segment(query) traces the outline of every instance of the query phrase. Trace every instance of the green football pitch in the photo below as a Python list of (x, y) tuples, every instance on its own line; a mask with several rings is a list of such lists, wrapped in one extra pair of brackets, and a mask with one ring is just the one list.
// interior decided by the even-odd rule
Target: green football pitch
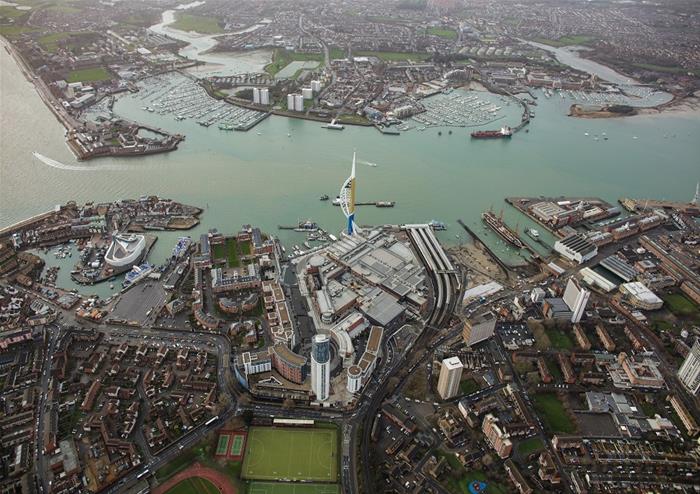
[(316, 484), (306, 483), (300, 484), (296, 483), (264, 482), (255, 481), (250, 483), (247, 493), (250, 494), (340, 494), (340, 487), (336, 484)]
[(242, 478), (257, 480), (302, 480), (332, 482), (337, 480), (338, 459), (337, 446), (337, 431), (333, 429), (303, 429), (252, 427), (248, 433), (246, 451), (242, 471)]

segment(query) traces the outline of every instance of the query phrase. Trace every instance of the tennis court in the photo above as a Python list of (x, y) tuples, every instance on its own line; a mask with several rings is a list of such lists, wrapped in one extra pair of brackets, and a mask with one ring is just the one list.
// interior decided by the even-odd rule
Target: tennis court
[(230, 446), (229, 456), (236, 457), (241, 456), (243, 452), (243, 448), (245, 441), (245, 435), (237, 434), (232, 436), (231, 447)]
[(227, 455), (229, 446), (230, 436), (227, 434), (220, 434), (218, 440), (216, 451), (216, 456), (223, 456)]
[(301, 480), (331, 482), (337, 481), (338, 471), (337, 430), (332, 428), (306, 428), (302, 429), (267, 427), (252, 427), (248, 433), (246, 451), (241, 474), (244, 479), (261, 480), (278, 480), (297, 481)]

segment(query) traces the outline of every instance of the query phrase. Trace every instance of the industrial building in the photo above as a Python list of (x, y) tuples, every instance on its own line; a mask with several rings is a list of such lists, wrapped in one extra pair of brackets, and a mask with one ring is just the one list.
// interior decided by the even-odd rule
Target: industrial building
[(663, 300), (643, 284), (640, 282), (630, 282), (622, 284), (619, 288), (621, 293), (626, 301), (637, 308), (645, 310), (659, 310), (663, 305)]
[(573, 234), (561, 240), (556, 241), (554, 245), (554, 250), (559, 253), (562, 257), (581, 264), (591, 259), (596, 256), (598, 251), (597, 246), (588, 240), (581, 234)]

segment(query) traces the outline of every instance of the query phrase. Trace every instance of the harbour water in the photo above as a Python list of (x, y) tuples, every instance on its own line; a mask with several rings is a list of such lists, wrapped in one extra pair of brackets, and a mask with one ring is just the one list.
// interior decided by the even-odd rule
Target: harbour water
[[(279, 224), (288, 225), (310, 217), (332, 233), (342, 230), (344, 222), (340, 209), (318, 199), (321, 194), (335, 195), (348, 174), (353, 150), (358, 152), (358, 200), (396, 200), (396, 208), (360, 207), (356, 218), (361, 225), (427, 221), (433, 218), (448, 223), (448, 230), (440, 234), (445, 242), (462, 241), (464, 234), (455, 222), (460, 217), (486, 235), (485, 240), (504, 252), (506, 248), (481, 227), (480, 213), (487, 208), (504, 209), (506, 221), (521, 228), (533, 225), (502, 202), (507, 195), (598, 195), (612, 202), (623, 196), (690, 200), (700, 176), (700, 114), (675, 112), (616, 119), (589, 120), (566, 117), (570, 101), (556, 97), (538, 99), (537, 114), (527, 133), (522, 131), (509, 140), (471, 141), (468, 128), (454, 128), (452, 134), (433, 128), (386, 137), (372, 128), (347, 126), (343, 132), (325, 130), (319, 123), (272, 116), (248, 132), (226, 132), (213, 127), (205, 128), (190, 120), (177, 121), (171, 116), (144, 111), (137, 97), (128, 96), (116, 101), (114, 113), (188, 136), (176, 152), (139, 158), (104, 158), (78, 163), (65, 144), (64, 131), (5, 50), (0, 48), (1, 99), (0, 112), (0, 226), (5, 226), (68, 201), (105, 201), (156, 194), (205, 208), (201, 225), (189, 234), (194, 236), (212, 227), (231, 233), (245, 223), (255, 223), (267, 231), (279, 234), (287, 246), (304, 242), (301, 234), (276, 230)], [(163, 235), (154, 248), (151, 260), (159, 263), (169, 255), (178, 233)], [(508, 112), (506, 118), (492, 125), (518, 124), (517, 112)], [(49, 165), (32, 157), (34, 150), (61, 163)], [(609, 140), (593, 141), (593, 136), (605, 132)]]
[[(216, 53), (208, 53), (217, 43), (217, 35), (204, 35), (193, 32), (185, 32), (169, 26), (175, 21), (176, 10), (167, 10), (162, 15), (161, 22), (148, 28), (155, 32), (190, 44), (179, 51), (181, 56), (194, 60), (205, 61), (207, 65), (191, 68), (191, 72), (199, 77), (218, 75), (227, 75), (254, 72), (260, 72), (271, 60), (272, 52), (268, 50), (255, 50), (244, 53), (233, 54), (214, 52)], [(188, 6), (196, 6), (195, 2), (178, 6), (177, 9), (182, 10)], [(247, 32), (255, 29), (260, 25), (254, 25), (239, 32)]]

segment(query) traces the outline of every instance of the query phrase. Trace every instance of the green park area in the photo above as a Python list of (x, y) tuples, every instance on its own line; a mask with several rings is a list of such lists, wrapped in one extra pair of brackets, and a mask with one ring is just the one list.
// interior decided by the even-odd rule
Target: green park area
[(479, 390), (480, 388), (479, 384), (472, 378), (468, 378), (462, 380), (459, 385), (460, 393), (465, 395), (473, 393)]
[(108, 71), (102, 67), (94, 67), (92, 68), (82, 69), (71, 71), (66, 79), (67, 83), (80, 82), (95, 82), (99, 81), (110, 80), (111, 77)]
[(0, 25), (0, 35), (10, 38), (18, 36), (25, 33), (33, 32), (34, 30), (33, 28), (29, 28), (24, 26), (12, 25)]
[(340, 494), (340, 487), (336, 484), (319, 484), (305, 483), (301, 484), (295, 483), (271, 482), (260, 482), (256, 481), (250, 483), (246, 494)]
[(517, 444), (516, 449), (519, 455), (524, 458), (535, 452), (542, 450), (545, 447), (540, 437), (532, 437), (521, 441)]
[(593, 38), (588, 36), (582, 35), (574, 35), (568, 36), (561, 37), (555, 40), (544, 38), (537, 38), (533, 41), (540, 43), (545, 44), (556, 47), (560, 47), (576, 45), (583, 45), (593, 40)]
[(181, 13), (177, 13), (175, 22), (168, 26), (182, 31), (188, 32), (193, 31), (202, 34), (216, 34), (224, 32), (217, 19), (212, 17), (201, 16)]
[(475, 481), (487, 482), (488, 486), (485, 492), (491, 494), (504, 494), (508, 492), (507, 487), (499, 482), (491, 481), (483, 470), (467, 470), (460, 462), (454, 454), (441, 451), (436, 452), (437, 457), (444, 457), (451, 470), (450, 475), (445, 475), (442, 484), (446, 490), (453, 494), (470, 494), (469, 485)]
[(438, 27), (430, 27), (426, 29), (426, 34), (438, 36), (447, 39), (453, 40), (457, 39), (457, 32), (453, 29)]
[(275, 75), (290, 63), (296, 61), (316, 61), (321, 62), (324, 58), (323, 54), (319, 53), (303, 53), (290, 51), (280, 48), (274, 50), (272, 57), (272, 62), (266, 66), (264, 70), (271, 75)]
[(220, 492), (216, 486), (208, 480), (200, 477), (191, 477), (180, 482), (166, 492), (169, 494), (190, 494), (194, 493), (201, 494), (219, 494)]
[(545, 332), (550, 342), (552, 348), (559, 349), (572, 349), (574, 345), (572, 340), (568, 334), (564, 330), (553, 328), (547, 328)]
[(570, 434), (576, 431), (575, 426), (569, 417), (564, 406), (555, 393), (536, 393), (533, 398), (534, 407), (543, 420), (548, 429), (555, 433), (561, 433)]
[(245, 456), (242, 471), (242, 478), (254, 480), (279, 480), (288, 479), (296, 481), (303, 480), (329, 482), (336, 482), (338, 475), (338, 451), (337, 430), (329, 428), (294, 429), (288, 428), (254, 427), (249, 431)]
[(212, 246), (212, 251), (214, 260), (226, 260), (228, 268), (231, 268), (240, 266), (240, 259), (241, 255), (249, 255), (251, 252), (251, 245), (248, 241), (239, 243), (235, 237), (230, 237), (222, 244), (216, 244)]
[(355, 56), (365, 56), (369, 57), (373, 56), (385, 61), (424, 61), (430, 58), (432, 54), (426, 53), (414, 53), (402, 52), (380, 51), (359, 51), (352, 54)]
[(42, 46), (42, 48), (51, 53), (52, 53), (58, 50), (58, 42), (65, 40), (70, 38), (74, 33), (70, 32), (59, 32), (42, 36), (37, 39), (38, 43)]
[(696, 305), (684, 295), (680, 294), (670, 294), (663, 297), (663, 301), (670, 312), (679, 317), (689, 317), (691, 316), (700, 317), (700, 310), (697, 305)]

